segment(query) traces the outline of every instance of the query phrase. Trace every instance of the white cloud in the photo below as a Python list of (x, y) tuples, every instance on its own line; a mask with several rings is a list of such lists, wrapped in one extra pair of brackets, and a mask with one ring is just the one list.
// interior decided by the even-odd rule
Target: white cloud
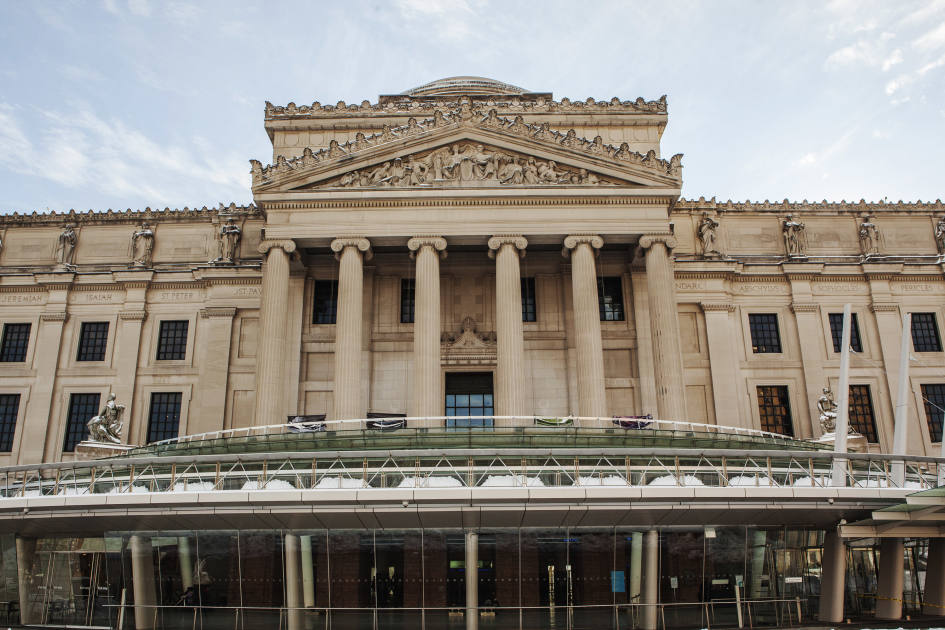
[(913, 45), (918, 49), (923, 50), (935, 50), (945, 45), (945, 20), (935, 28), (927, 32), (920, 37), (916, 39)]
[(128, 7), (131, 14), (141, 17), (149, 17), (151, 14), (151, 7), (148, 0), (128, 0)]
[(810, 152), (795, 161), (795, 166), (799, 167), (822, 166), (833, 156), (846, 148), (858, 130), (858, 126), (854, 126), (833, 142), (825, 147), (820, 151)]
[(882, 62), (882, 69), (885, 73), (893, 66), (897, 64), (902, 63), (903, 59), (902, 51), (900, 49), (896, 49)]

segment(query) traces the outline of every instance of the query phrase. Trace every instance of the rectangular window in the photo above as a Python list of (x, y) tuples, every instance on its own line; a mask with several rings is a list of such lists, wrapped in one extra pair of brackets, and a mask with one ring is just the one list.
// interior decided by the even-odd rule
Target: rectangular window
[(156, 360), (184, 360), (186, 356), (189, 321), (185, 320), (166, 320), (160, 322), (158, 343)]
[(793, 427), (787, 386), (757, 386), (757, 391), (761, 429), (765, 431), (793, 437)]
[(31, 323), (11, 323), (4, 325), (3, 330), (2, 342), (0, 342), (0, 362), (24, 362), (26, 357), (31, 327)]
[(401, 280), (401, 304), (400, 319), (401, 323), (414, 323), (415, 301), (415, 280), (405, 278)]
[(522, 322), (533, 322), (537, 321), (537, 315), (535, 293), (535, 277), (521, 279), (522, 316)]
[(156, 392), (151, 394), (147, 442), (150, 443), (178, 437), (182, 396), (180, 392)]
[(88, 437), (87, 423), (99, 413), (100, 394), (78, 393), (72, 393), (70, 397), (64, 442), (63, 447), (63, 452), (73, 452), (76, 445)]
[(945, 384), (926, 384), (921, 386), (921, 393), (924, 404), (930, 438), (932, 442), (941, 442), (943, 437), (943, 423), (945, 423)]
[(11, 452), (14, 439), (20, 399), (20, 394), (0, 394), (0, 451), (5, 452)]
[(879, 443), (870, 392), (870, 387), (866, 385), (850, 385), (849, 396), (849, 418), (850, 426), (857, 432), (864, 436), (871, 443)]
[(777, 314), (749, 314), (749, 322), (752, 345), (752, 349), (754, 353), (782, 353), (778, 325)]
[(79, 342), (76, 361), (104, 361), (108, 338), (109, 322), (83, 322), (81, 325)]
[[(446, 373), (445, 378), (445, 415), (448, 417), (446, 423), (447, 428), (487, 428), (493, 426), (494, 403), (493, 398), (493, 373)], [(464, 416), (473, 416), (470, 418), (460, 418)]]
[[(830, 313), (828, 316), (833, 344), (834, 352), (839, 354), (841, 351), (843, 318), (843, 313)], [(851, 313), (851, 328), (850, 343), (851, 349), (855, 352), (862, 352), (862, 348), (858, 324), (857, 313)]]
[(337, 315), (338, 285), (338, 280), (316, 280), (314, 283), (314, 296), (313, 319), (313, 324), (335, 324)]
[(912, 313), (911, 318), (911, 328), (914, 350), (917, 352), (938, 352), (942, 351), (941, 340), (936, 320), (934, 313)]
[(600, 321), (621, 321), (625, 320), (622, 291), (622, 281), (620, 277), (600, 277), (598, 280), (598, 291), (600, 315)]

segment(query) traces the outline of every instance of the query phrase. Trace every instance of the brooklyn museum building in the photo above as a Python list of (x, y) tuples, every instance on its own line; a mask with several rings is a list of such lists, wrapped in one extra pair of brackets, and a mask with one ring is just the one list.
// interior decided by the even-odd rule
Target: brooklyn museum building
[(945, 464), (941, 451), (945, 405), (945, 206), (941, 203), (724, 202), (680, 198), (683, 156), (662, 154), (659, 142), (668, 120), (666, 99), (572, 101), (479, 77), (455, 77), (358, 104), (265, 105), (265, 127), (274, 149), (270, 160), (251, 161), (253, 205), (216, 208), (0, 215), (0, 624), (110, 628), (435, 629), (776, 627), (945, 615)]

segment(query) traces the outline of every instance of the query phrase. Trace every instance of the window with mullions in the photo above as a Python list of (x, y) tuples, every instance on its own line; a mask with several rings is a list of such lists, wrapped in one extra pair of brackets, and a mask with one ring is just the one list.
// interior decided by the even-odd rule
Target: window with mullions
[(921, 393), (925, 408), (927, 423), (931, 441), (934, 442), (941, 442), (943, 438), (943, 424), (945, 424), (945, 384), (925, 384), (921, 386)]
[(776, 314), (749, 314), (749, 323), (752, 346), (753, 353), (782, 353), (777, 316)]
[(185, 320), (166, 320), (160, 322), (158, 343), (156, 357), (157, 360), (182, 360), (186, 359), (187, 342), (188, 335), (189, 321)]
[(793, 427), (787, 386), (757, 386), (757, 392), (761, 429), (765, 431), (793, 437)]
[(917, 352), (938, 352), (942, 351), (942, 346), (936, 319), (934, 313), (912, 313), (911, 318), (911, 331), (914, 349)]
[(622, 291), (622, 281), (620, 277), (598, 277), (598, 291), (600, 315), (600, 321), (623, 321), (625, 318)]
[(5, 452), (10, 452), (12, 448), (15, 432), (20, 400), (20, 394), (0, 394), (0, 451)]
[(179, 430), (182, 394), (178, 392), (156, 392), (151, 394), (147, 442), (151, 443), (178, 437)]
[(104, 361), (107, 346), (109, 322), (83, 322), (81, 325), (78, 349), (76, 361)]
[[(445, 415), (448, 417), (446, 423), (447, 428), (467, 428), (492, 427), (494, 410), (493, 393), (493, 373), (446, 373), (446, 384)], [(463, 416), (474, 416), (471, 418), (456, 418)]]
[(864, 436), (871, 443), (878, 443), (878, 438), (869, 385), (850, 385), (849, 396), (849, 418), (850, 426), (857, 432)]
[(25, 362), (29, 340), (31, 325), (30, 323), (10, 323), (4, 325), (3, 330), (2, 342), (0, 342), (0, 362)]
[(88, 433), (87, 422), (99, 412), (100, 394), (78, 393), (72, 393), (70, 397), (63, 448), (63, 452), (73, 452), (77, 444), (86, 439)]
[(402, 278), (401, 281), (400, 323), (413, 323), (415, 310), (415, 279)]
[[(841, 353), (843, 320), (843, 313), (831, 313), (828, 315), (834, 352)], [(850, 343), (851, 349), (855, 352), (862, 352), (862, 348), (858, 324), (857, 313), (851, 313), (851, 328)]]
[(314, 285), (313, 324), (335, 324), (337, 316), (338, 286), (338, 280), (315, 280)]
[(521, 278), (522, 319), (523, 322), (533, 322), (537, 321), (537, 316), (535, 292), (535, 277)]

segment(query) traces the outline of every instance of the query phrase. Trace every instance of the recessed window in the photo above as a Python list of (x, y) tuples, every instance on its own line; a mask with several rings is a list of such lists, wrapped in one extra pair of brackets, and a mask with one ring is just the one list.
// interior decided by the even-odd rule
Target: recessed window
[(9, 452), (12, 450), (13, 440), (15, 434), (20, 398), (20, 394), (0, 394), (0, 451), (5, 452)]
[(914, 349), (917, 352), (938, 352), (942, 351), (941, 340), (936, 320), (934, 313), (912, 313), (911, 320), (911, 330)]
[(147, 442), (150, 443), (178, 437), (179, 430), (182, 394), (178, 392), (156, 392), (151, 394)]
[[(447, 373), (445, 385), (446, 393), (445, 406), (446, 424), (447, 428), (459, 428), (492, 427), (494, 410), (493, 395), (493, 373)], [(464, 416), (472, 416), (472, 418), (461, 418)]]
[(415, 310), (415, 279), (401, 278), (400, 323), (413, 323)]
[(156, 358), (158, 360), (184, 360), (186, 356), (189, 321), (185, 320), (166, 320), (160, 322), (158, 344)]
[(921, 386), (921, 394), (923, 399), (930, 438), (932, 442), (941, 442), (943, 437), (943, 423), (945, 423), (945, 384), (925, 384)]
[(0, 362), (25, 362), (29, 340), (31, 325), (30, 323), (10, 323), (4, 325), (3, 330), (2, 342), (0, 342)]
[(849, 419), (850, 425), (854, 430), (862, 435), (871, 443), (879, 443), (870, 392), (870, 387), (866, 385), (850, 385), (849, 394)]
[(761, 429), (765, 431), (793, 437), (793, 427), (787, 386), (757, 386), (757, 392)]
[(622, 321), (625, 319), (623, 302), (622, 287), (622, 282), (620, 277), (598, 277), (598, 291), (600, 315), (600, 321)]
[(521, 278), (522, 317), (522, 322), (533, 322), (537, 321), (537, 315), (535, 293), (535, 277)]
[(81, 325), (79, 342), (76, 361), (104, 361), (108, 338), (108, 334), (109, 322), (83, 322)]
[(70, 397), (63, 448), (63, 452), (73, 452), (76, 445), (88, 438), (87, 424), (91, 418), (97, 415), (99, 410), (100, 394), (80, 393), (72, 393)]
[(315, 280), (314, 286), (313, 324), (335, 324), (337, 315), (338, 285), (338, 280)]
[(782, 353), (778, 325), (777, 314), (749, 314), (749, 324), (752, 343), (752, 349), (754, 353)]
[[(828, 315), (832, 338), (834, 353), (841, 353), (843, 317), (843, 313), (831, 313)], [(850, 343), (851, 349), (855, 352), (862, 352), (862, 348), (858, 324), (857, 313), (851, 313), (851, 328)]]

